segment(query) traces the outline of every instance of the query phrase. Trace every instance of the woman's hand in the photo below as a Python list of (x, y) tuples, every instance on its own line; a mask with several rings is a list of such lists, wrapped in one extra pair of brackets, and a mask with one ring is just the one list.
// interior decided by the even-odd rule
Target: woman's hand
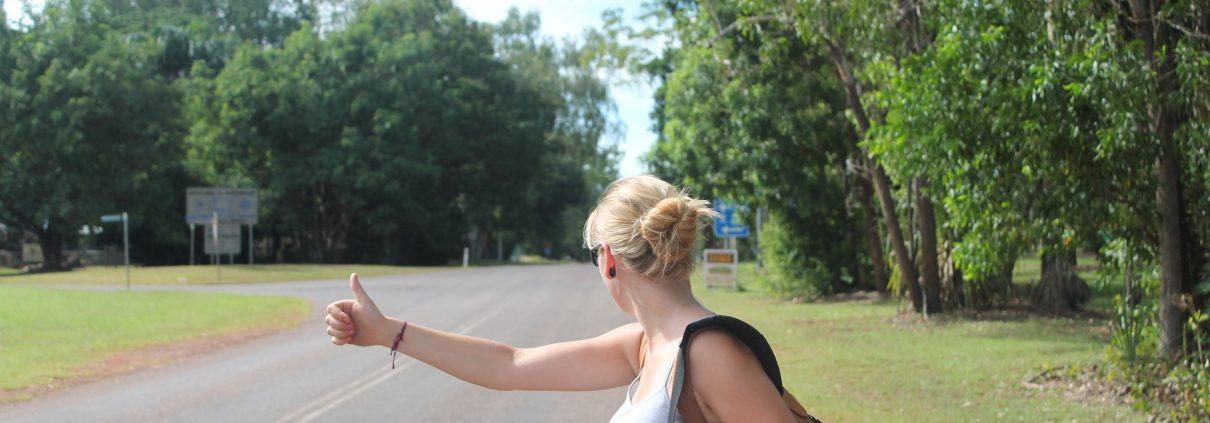
[(382, 345), (389, 347), (392, 340), (389, 327), (393, 323), (382, 314), (364, 290), (357, 275), (353, 273), (350, 277), (350, 286), (355, 298), (337, 301), (328, 305), (325, 321), (328, 326), (327, 333), (334, 344), (339, 345), (350, 344), (360, 346)]

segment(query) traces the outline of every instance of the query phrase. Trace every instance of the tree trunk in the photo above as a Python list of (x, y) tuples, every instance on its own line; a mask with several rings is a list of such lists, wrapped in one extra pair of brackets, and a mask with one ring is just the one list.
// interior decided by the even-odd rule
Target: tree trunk
[[(868, 152), (863, 147), (862, 152), (866, 160), (866, 166), (879, 199), (883, 216), (891, 242), (901, 280), (901, 287), (907, 289), (914, 309), (918, 313), (923, 311), (923, 297), (919, 287), (916, 269), (908, 253), (896, 213), (889, 178), (880, 164), (870, 157)], [(847, 104), (858, 123), (859, 137), (864, 138), (870, 127), (870, 122), (860, 99), (861, 90), (855, 79), (843, 47), (831, 40), (828, 45), (831, 58), (845, 91)]]
[(284, 262), (284, 247), (281, 233), (276, 222), (271, 227), (271, 248), (275, 263), (280, 264)]
[(1178, 123), (1176, 113), (1169, 105), (1169, 97), (1178, 90), (1175, 61), (1172, 50), (1176, 45), (1175, 37), (1168, 25), (1154, 25), (1158, 12), (1164, 8), (1163, 0), (1155, 4), (1147, 0), (1129, 0), (1135, 26), (1134, 36), (1142, 41), (1152, 69), (1157, 87), (1155, 98), (1151, 99), (1152, 134), (1160, 141), (1160, 150), (1156, 162), (1158, 184), (1156, 193), (1160, 219), (1159, 238), (1160, 272), (1158, 356), (1171, 360), (1179, 357), (1183, 340), (1183, 326), (1186, 312), (1181, 306), (1191, 281), (1185, 281), (1184, 244), (1180, 185), (1181, 166), (1173, 134)]
[(890, 181), (884, 170), (873, 159), (869, 159), (869, 163), (875, 170), (875, 186), (880, 202), (884, 220), (886, 224), (899, 271), (901, 286), (907, 289), (915, 311), (919, 313), (923, 311), (923, 296), (918, 281), (918, 277), (915, 266), (906, 246), (895, 210), (894, 200), (891, 194)]
[(1044, 253), (1042, 259), (1041, 277), (1037, 285), (1032, 292), (1032, 301), (1035, 308), (1041, 311), (1049, 313), (1061, 313), (1079, 311), (1081, 307), (1091, 296), (1091, 292), (1086, 282), (1075, 274), (1076, 257), (1074, 251)]
[(869, 252), (873, 269), (874, 284), (880, 293), (888, 293), (886, 268), (884, 253), (882, 247), (882, 239), (879, 232), (873, 204), (873, 189), (868, 179), (859, 177), (857, 187), (861, 200), (869, 247)]
[(52, 219), (46, 221), (45, 229), (37, 231), (43, 255), (43, 261), (42, 270), (55, 271), (62, 270), (62, 262), (63, 236), (59, 232), (58, 224)]
[(1183, 339), (1183, 327), (1186, 311), (1181, 308), (1182, 298), (1186, 293), (1182, 262), (1182, 237), (1178, 180), (1179, 173), (1177, 160), (1169, 139), (1162, 148), (1157, 165), (1159, 184), (1157, 188), (1157, 201), (1161, 217), (1161, 226), (1159, 231), (1160, 267), (1161, 278), (1159, 298), (1159, 343), (1158, 352), (1160, 356), (1170, 360), (1174, 359), (1179, 355)]
[(938, 264), (936, 226), (934, 206), (929, 196), (925, 194), (923, 189), (927, 184), (927, 178), (919, 177), (916, 181), (918, 189), (917, 200), (917, 216), (920, 233), (921, 276), (924, 287), (926, 309), (928, 314), (939, 313), (943, 311), (943, 305), (941, 301), (941, 285)]
[(944, 307), (951, 310), (965, 307), (966, 302), (962, 272), (956, 265), (953, 258), (953, 246), (951, 242), (946, 241), (939, 249), (939, 273), (941, 284), (941, 300)]

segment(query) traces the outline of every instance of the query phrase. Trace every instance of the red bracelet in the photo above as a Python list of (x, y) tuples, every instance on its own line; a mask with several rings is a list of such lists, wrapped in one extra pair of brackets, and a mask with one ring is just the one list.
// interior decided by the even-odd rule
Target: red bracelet
[(395, 357), (398, 351), (397, 352), (398, 345), (402, 342), (408, 323), (407, 321), (404, 321), (403, 325), (399, 333), (395, 338), (391, 348), (392, 365), (392, 369), (395, 369)]

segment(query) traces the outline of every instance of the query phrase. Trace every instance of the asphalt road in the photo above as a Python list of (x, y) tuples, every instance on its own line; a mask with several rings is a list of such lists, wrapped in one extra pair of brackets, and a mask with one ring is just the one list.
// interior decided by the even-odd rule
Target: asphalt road
[[(0, 406), (1, 422), (305, 422), (314, 421), (491, 422), (606, 421), (625, 398), (624, 388), (592, 392), (498, 392), (466, 383), (406, 356), (400, 356), (395, 370), (391, 370), (388, 349), (332, 346), (321, 319), (323, 307), (333, 300), (352, 297), (345, 280), (333, 281), (153, 289), (179, 289), (300, 296), (312, 302), (312, 315), (301, 327), (154, 368), (140, 370), (71, 388), (21, 403)], [(384, 313), (436, 328), (499, 340), (517, 346), (530, 346), (594, 336), (629, 321), (615, 306), (591, 265), (508, 266), (362, 279), (364, 286)]]

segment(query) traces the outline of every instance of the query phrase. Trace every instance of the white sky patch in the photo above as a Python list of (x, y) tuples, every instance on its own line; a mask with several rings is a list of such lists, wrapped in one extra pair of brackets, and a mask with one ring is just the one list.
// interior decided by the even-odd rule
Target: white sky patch
[(14, 0), (0, 0), (3, 5), (8, 26), (15, 27), (19, 25), (25, 16), (24, 12), (26, 2), (30, 5), (32, 10), (39, 11), (42, 9), (45, 3), (44, 0), (30, 0), (26, 1)]
[[(601, 13), (610, 8), (623, 8), (623, 15), (633, 23), (641, 9), (642, 0), (598, 1), (572, 0), (455, 0), (455, 4), (461, 8), (473, 19), (485, 22), (497, 23), (505, 18), (510, 7), (516, 7), (523, 12), (536, 10), (541, 16), (541, 31), (557, 40), (570, 36), (579, 36), (584, 28), (601, 26)], [(610, 92), (618, 108), (618, 116), (626, 128), (619, 145), (623, 155), (622, 161), (619, 165), (620, 177), (643, 174), (647, 171), (638, 158), (652, 147), (656, 137), (651, 130), (652, 122), (648, 115), (652, 111), (654, 87), (647, 84), (640, 86), (626, 86), (618, 85), (612, 86)], [(41, 10), (46, 0), (1, 0), (10, 27), (18, 25), (25, 18), (24, 10), (27, 3), (35, 10)]]

